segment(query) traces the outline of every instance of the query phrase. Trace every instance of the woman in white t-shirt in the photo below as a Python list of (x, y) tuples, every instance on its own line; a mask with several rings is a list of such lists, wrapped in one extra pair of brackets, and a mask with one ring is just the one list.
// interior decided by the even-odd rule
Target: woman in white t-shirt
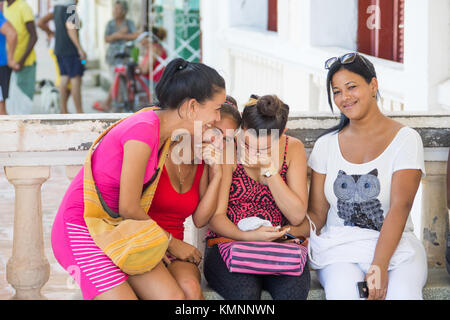
[(309, 254), (311, 266), (316, 269), (327, 299), (360, 299), (357, 282), (367, 281), (370, 299), (422, 299), (422, 290), (427, 278), (427, 262), (424, 247), (414, 234), (410, 213), (421, 179), (425, 174), (422, 138), (416, 131), (397, 122), (382, 114), (377, 104), (378, 86), (375, 69), (370, 61), (357, 53), (349, 53), (341, 57), (328, 59), (325, 67), (329, 70), (327, 80), (328, 101), (332, 110), (332, 98), (341, 113), (341, 122), (318, 139), (309, 158), (308, 163), (312, 170), (308, 212), (310, 220), (305, 219), (303, 224), (290, 230), (294, 233), (310, 236)]

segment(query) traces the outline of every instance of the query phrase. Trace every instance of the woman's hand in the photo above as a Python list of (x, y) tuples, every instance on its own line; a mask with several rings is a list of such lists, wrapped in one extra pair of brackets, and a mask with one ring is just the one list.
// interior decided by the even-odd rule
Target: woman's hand
[(273, 241), (282, 238), (290, 229), (288, 228), (280, 231), (280, 227), (273, 227), (263, 226), (255, 230), (249, 231), (246, 232), (245, 240), (248, 241)]
[(217, 147), (212, 143), (207, 143), (203, 142), (202, 145), (201, 149), (202, 153), (202, 158), (205, 162), (208, 165), (212, 168), (212, 172), (211, 170), (212, 175), (210, 180), (215, 179), (220, 179), (222, 176), (222, 153), (221, 149)]
[(368, 300), (383, 300), (386, 298), (388, 283), (388, 267), (381, 267), (377, 265), (371, 265), (367, 272), (365, 277), (365, 281), (367, 281), (367, 285), (369, 290), (369, 295)]
[(202, 255), (200, 251), (195, 247), (185, 242), (175, 238), (172, 238), (167, 251), (173, 256), (181, 260), (193, 263), (199, 265), (202, 259)]

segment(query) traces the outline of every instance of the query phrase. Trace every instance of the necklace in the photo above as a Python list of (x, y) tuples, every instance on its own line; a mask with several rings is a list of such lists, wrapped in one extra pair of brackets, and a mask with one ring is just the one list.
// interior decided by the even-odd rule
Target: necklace
[[(170, 164), (171, 167), (175, 166), (178, 178), (178, 181), (179, 193), (182, 193), (183, 189), (183, 185), (185, 182), (186, 178), (190, 175), (191, 171), (191, 166), (189, 163), (185, 174), (182, 174), (182, 166), (183, 162), (177, 164), (170, 159), (171, 160), (167, 159)], [(177, 144), (175, 142), (174, 144), (171, 148), (171, 152), (173, 150), (173, 146)], [(168, 168), (167, 164), (166, 166), (166, 170)], [(170, 152), (171, 153), (170, 151), (168, 154), (168, 156)], [(178, 155), (181, 156), (182, 158), (182, 155)]]

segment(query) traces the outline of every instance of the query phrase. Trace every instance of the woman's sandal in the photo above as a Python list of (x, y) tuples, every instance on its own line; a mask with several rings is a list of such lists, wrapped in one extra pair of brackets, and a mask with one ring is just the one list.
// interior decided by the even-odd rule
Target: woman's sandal
[(103, 107), (102, 106), (99, 101), (95, 102), (93, 105), (93, 109), (94, 109), (101, 112), (108, 112), (110, 109), (109, 108), (107, 109)]

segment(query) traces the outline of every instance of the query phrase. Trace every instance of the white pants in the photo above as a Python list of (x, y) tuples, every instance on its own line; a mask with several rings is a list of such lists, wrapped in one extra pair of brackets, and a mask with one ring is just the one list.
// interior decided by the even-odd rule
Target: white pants
[[(423, 300), (422, 290), (426, 283), (427, 277), (427, 259), (425, 250), (421, 242), (418, 239), (412, 243), (416, 252), (413, 259), (409, 263), (399, 266), (388, 272), (388, 284), (386, 300)], [(365, 275), (369, 266), (365, 264), (347, 263), (333, 263), (317, 271), (318, 277), (321, 284), (324, 289), (327, 300), (353, 300), (360, 299), (357, 282), (364, 281)]]

